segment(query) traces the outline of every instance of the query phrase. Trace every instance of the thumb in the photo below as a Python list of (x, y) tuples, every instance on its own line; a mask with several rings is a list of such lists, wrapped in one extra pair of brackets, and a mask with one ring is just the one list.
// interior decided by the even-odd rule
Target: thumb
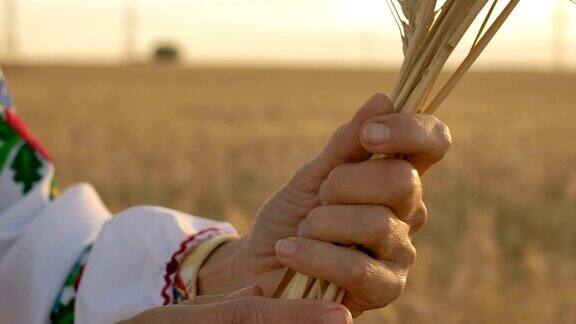
[(357, 161), (362, 161), (367, 159), (372, 155), (362, 145), (360, 139), (360, 131), (365, 121), (376, 116), (388, 114), (394, 112), (394, 106), (392, 101), (382, 94), (375, 94), (360, 108), (350, 121), (340, 127), (335, 133), (320, 153), (313, 159), (299, 169), (291, 180), (291, 184), (303, 192), (307, 192), (316, 191), (332, 170), (338, 166), (347, 163)]
[(216, 305), (222, 309), (218, 313), (222, 316), (217, 323), (233, 324), (240, 323), (252, 324), (263, 323), (300, 324), (352, 324), (352, 317), (347, 309), (343, 306), (335, 303), (319, 300), (312, 299), (300, 300), (288, 300), (272, 299), (260, 297), (252, 297), (248, 298), (240, 299)]

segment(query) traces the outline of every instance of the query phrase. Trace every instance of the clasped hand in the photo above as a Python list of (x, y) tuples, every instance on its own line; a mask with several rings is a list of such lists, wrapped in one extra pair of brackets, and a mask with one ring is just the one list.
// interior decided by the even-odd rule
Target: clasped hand
[[(264, 296), (269, 296), (280, 280), (286, 267), (313, 277), (330, 281), (347, 290), (343, 304), (355, 317), (367, 310), (385, 307), (397, 298), (405, 287), (408, 273), (416, 258), (416, 252), (411, 239), (425, 224), (428, 216), (423, 200), (420, 176), (444, 157), (451, 143), (450, 130), (440, 121), (431, 115), (412, 115), (396, 113), (390, 99), (377, 93), (363, 105), (350, 121), (340, 127), (317, 156), (300, 167), (288, 182), (269, 198), (260, 209), (249, 233), (240, 239), (226, 244), (214, 253), (200, 271), (199, 280), (200, 293), (208, 295), (228, 294), (241, 288), (254, 285), (260, 287)], [(318, 323), (324, 310), (341, 310), (342, 324), (349, 320), (349, 314), (340, 306), (322, 301), (262, 301), (261, 297), (249, 297), (256, 304), (266, 303), (271, 314), (259, 316), (270, 320), (262, 323), (299, 323), (303, 322)], [(284, 310), (283, 320), (275, 321), (274, 305), (290, 308), (294, 311)], [(347, 247), (352, 245), (363, 247), (358, 249)], [(374, 160), (373, 155), (384, 156)], [(262, 312), (261, 308), (255, 307), (256, 312)]]

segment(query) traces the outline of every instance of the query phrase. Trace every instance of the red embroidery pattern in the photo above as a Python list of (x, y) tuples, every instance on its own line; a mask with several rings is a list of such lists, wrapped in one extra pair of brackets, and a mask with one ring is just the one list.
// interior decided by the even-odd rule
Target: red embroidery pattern
[(11, 108), (4, 111), (7, 124), (9, 124), (19, 136), (45, 159), (48, 161), (52, 161), (51, 157), (47, 150), (43, 146), (29, 130), (25, 124)]
[(220, 228), (208, 228), (190, 236), (180, 243), (178, 250), (173, 253), (169, 262), (166, 264), (164, 277), (164, 285), (161, 293), (164, 305), (168, 305), (174, 303), (174, 298), (169, 292), (173, 290), (174, 286), (178, 281), (177, 277), (183, 257), (191, 248), (211, 238), (224, 233)]

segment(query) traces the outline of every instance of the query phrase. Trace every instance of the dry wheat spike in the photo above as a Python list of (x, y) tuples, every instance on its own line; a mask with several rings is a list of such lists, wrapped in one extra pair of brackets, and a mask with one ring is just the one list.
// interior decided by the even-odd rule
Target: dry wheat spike
[[(391, 97), (399, 113), (433, 113), (446, 98), (484, 50), (521, 0), (509, 0), (496, 18), (492, 20), (499, 0), (445, 0), (441, 4), (434, 0), (386, 0), (399, 26), (403, 45), (404, 60), (393, 88)], [(288, 299), (317, 298), (341, 303), (346, 292), (334, 284), (299, 273), (288, 270), (272, 297)], [(452, 53), (473, 24), (485, 10), (486, 13), (472, 45), (471, 50), (441, 89), (432, 95), (439, 77)]]

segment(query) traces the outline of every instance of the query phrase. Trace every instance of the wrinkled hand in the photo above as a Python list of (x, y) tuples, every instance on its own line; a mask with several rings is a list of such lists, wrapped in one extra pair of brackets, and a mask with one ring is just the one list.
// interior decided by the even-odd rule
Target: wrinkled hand
[[(376, 94), (364, 105), (349, 122), (339, 128), (318, 156), (302, 166), (291, 179), (264, 203), (259, 212), (251, 230), (245, 237), (218, 250), (200, 272), (200, 286), (203, 293), (224, 292), (251, 284), (259, 285), (267, 296), (271, 294), (287, 267), (310, 276), (330, 281), (348, 290), (342, 303), (356, 316), (366, 310), (384, 307), (397, 298), (405, 286), (407, 274), (417, 255), (410, 239), (426, 223), (427, 213), (422, 198), (420, 175), (445, 156), (451, 142), (450, 133), (445, 125), (434, 117), (427, 115), (412, 115), (393, 113), (393, 105), (384, 95)], [(371, 159), (373, 154), (382, 154), (388, 158)], [(345, 247), (350, 245), (362, 246), (361, 250)], [(403, 159), (393, 158), (401, 154)]]
[(145, 311), (130, 319), (120, 322), (122, 324), (170, 324), (209, 323), (232, 324), (242, 323), (249, 324), (268, 323), (291, 324), (352, 324), (352, 319), (350, 314), (343, 306), (333, 303), (317, 300), (306, 300), (292, 301), (263, 298), (261, 288), (253, 286), (228, 295), (199, 296), (183, 304), (159, 307)]

